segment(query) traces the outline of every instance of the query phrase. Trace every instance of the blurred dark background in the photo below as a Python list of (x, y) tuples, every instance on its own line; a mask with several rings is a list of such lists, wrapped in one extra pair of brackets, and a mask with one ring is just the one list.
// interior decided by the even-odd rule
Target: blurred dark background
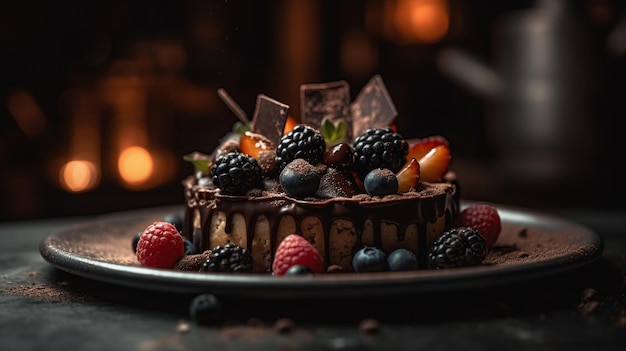
[(182, 203), (181, 179), (193, 171), (181, 157), (193, 151), (210, 152), (238, 118), (218, 97), (217, 88), (224, 88), (251, 117), (257, 94), (262, 93), (290, 105), (290, 114), (299, 118), (299, 84), (347, 80), (354, 96), (373, 75), (381, 74), (398, 110), (397, 128), (405, 137), (446, 136), (452, 144), (453, 166), (459, 176), (464, 198), (539, 208), (568, 207), (621, 208), (625, 188), (617, 170), (623, 151), (620, 121), (626, 114), (626, 19), (622, 0), (522, 1), (474, 0), (218, 1), (2, 1), (0, 7), (0, 221), (59, 216), (80, 215)]

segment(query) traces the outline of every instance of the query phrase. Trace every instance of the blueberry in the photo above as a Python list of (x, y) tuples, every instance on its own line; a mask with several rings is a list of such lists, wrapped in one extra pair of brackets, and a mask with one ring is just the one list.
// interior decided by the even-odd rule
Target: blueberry
[(301, 199), (310, 196), (314, 196), (320, 184), (320, 174), (316, 171), (315, 167), (303, 159), (296, 159), (287, 165), (281, 172), (279, 178), (281, 186), (287, 195), (292, 197)]
[(187, 238), (183, 238), (184, 248), (184, 253), (185, 255), (189, 255), (198, 254), (199, 253), (196, 246), (188, 239)]
[(398, 181), (396, 176), (391, 170), (384, 168), (378, 168), (369, 172), (366, 176), (364, 180), (364, 186), (367, 193), (372, 196), (383, 196), (397, 193), (398, 189)]
[(386, 254), (381, 250), (375, 247), (365, 246), (356, 252), (353, 257), (352, 263), (353, 269), (357, 272), (375, 272), (388, 271), (389, 269), (387, 258)]
[(285, 272), (285, 275), (308, 275), (313, 274), (313, 271), (308, 267), (304, 265), (301, 265), (297, 264), (292, 266)]
[(215, 295), (206, 293), (195, 296), (191, 301), (189, 308), (189, 313), (192, 320), (198, 324), (203, 325), (212, 325), (219, 324), (223, 319), (223, 307), (221, 303)]
[(133, 252), (136, 253), (138, 243), (142, 233), (142, 231), (138, 231), (133, 237), (132, 242), (131, 246), (132, 245)]
[(388, 255), (387, 260), (391, 271), (397, 271), (418, 270), (418, 263), (416, 255), (411, 250), (400, 248), (393, 251)]
[(171, 213), (164, 216), (163, 221), (173, 224), (180, 233), (182, 233), (184, 222), (183, 216), (179, 214), (175, 213)]

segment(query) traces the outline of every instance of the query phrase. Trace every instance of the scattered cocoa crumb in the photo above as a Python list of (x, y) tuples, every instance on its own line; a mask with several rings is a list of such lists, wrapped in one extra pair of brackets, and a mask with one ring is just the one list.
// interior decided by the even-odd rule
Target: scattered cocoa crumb
[(517, 234), (518, 237), (524, 238), (528, 236), (528, 229), (526, 228), (522, 228)]
[(578, 309), (582, 312), (583, 316), (588, 316), (592, 314), (597, 310), (600, 305), (600, 301), (588, 301), (590, 302), (586, 302), (579, 304)]
[(254, 326), (245, 325), (241, 326), (227, 326), (220, 328), (220, 334), (219, 339), (224, 342), (229, 341), (240, 339), (248, 340), (253, 342), (262, 340), (268, 337), (274, 333), (269, 333), (264, 327)]
[(295, 322), (292, 320), (288, 318), (281, 318), (277, 320), (276, 321), (274, 325), (274, 330), (279, 333), (284, 334), (291, 332), (295, 327)]
[(598, 299), (597, 298), (598, 294), (597, 290), (596, 290), (592, 288), (585, 288), (581, 294), (581, 301), (583, 302), (587, 302)]
[(600, 307), (599, 295), (596, 289), (591, 288), (587, 288), (582, 291), (581, 296), (581, 301), (578, 306), (578, 309), (582, 312), (583, 316), (588, 316), (594, 313)]
[(359, 330), (364, 333), (367, 334), (373, 334), (379, 332), (381, 327), (380, 322), (377, 320), (372, 318), (368, 318), (363, 320), (359, 323)]

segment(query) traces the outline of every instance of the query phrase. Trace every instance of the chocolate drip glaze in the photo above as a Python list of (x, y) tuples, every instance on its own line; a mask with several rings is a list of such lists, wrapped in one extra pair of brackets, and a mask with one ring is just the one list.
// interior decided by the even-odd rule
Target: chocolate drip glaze
[(198, 245), (199, 250), (208, 250), (213, 248), (210, 239), (210, 226), (213, 215), (219, 211), (226, 214), (225, 232), (231, 234), (234, 214), (242, 215), (246, 224), (246, 241), (248, 249), (252, 247), (257, 220), (263, 215), (269, 223), (270, 232), (269, 239), (272, 254), (278, 244), (277, 234), (282, 217), (290, 216), (296, 223), (296, 232), (301, 232), (303, 220), (308, 217), (316, 217), (323, 226), (323, 233), (325, 262), (329, 263), (331, 235), (331, 228), (335, 220), (342, 219), (352, 223), (356, 231), (356, 247), (361, 247), (366, 223), (370, 220), (373, 225), (373, 235), (374, 245), (381, 247), (383, 241), (381, 228), (382, 224), (395, 225), (398, 240), (403, 241), (409, 227), (416, 225), (418, 230), (417, 247), (410, 247), (418, 256), (421, 267), (426, 267), (426, 256), (428, 247), (435, 238), (428, 238), (426, 225), (445, 217), (445, 227), (449, 228), (459, 210), (458, 199), (455, 195), (456, 187), (455, 183), (422, 183), (416, 191), (402, 194), (389, 195), (382, 198), (361, 194), (350, 197), (342, 197), (330, 199), (310, 198), (299, 200), (288, 197), (283, 193), (264, 193), (260, 196), (250, 197), (221, 195), (218, 189), (198, 185), (195, 176), (189, 176), (183, 183), (187, 202), (183, 234)]

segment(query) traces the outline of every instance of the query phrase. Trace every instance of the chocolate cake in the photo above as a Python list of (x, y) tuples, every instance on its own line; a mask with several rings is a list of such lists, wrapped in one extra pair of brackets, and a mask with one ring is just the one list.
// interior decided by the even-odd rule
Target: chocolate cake
[[(195, 173), (183, 180), (185, 203), (185, 221), (182, 233), (202, 252), (231, 242), (246, 249), (252, 256), (254, 272), (270, 272), (275, 249), (285, 236), (295, 233), (307, 238), (323, 256), (326, 266), (339, 266), (349, 269), (353, 254), (362, 246), (376, 246), (388, 253), (398, 248), (407, 248), (417, 255), (420, 266), (425, 268), (427, 252), (435, 239), (451, 226), (459, 210), (459, 192), (454, 173), (450, 169), (449, 145), (443, 137), (393, 141), (399, 150), (386, 150), (378, 164), (359, 153), (359, 147), (373, 149), (374, 145), (357, 145), (358, 137), (370, 131), (378, 130), (378, 135), (360, 139), (366, 144), (373, 138), (400, 138), (393, 125), (397, 112), (379, 75), (375, 76), (351, 103), (348, 83), (340, 82), (301, 85), (302, 115), (298, 123), (303, 133), (319, 133), (324, 136), (322, 155), (307, 159), (311, 152), (301, 152), (292, 157), (284, 150), (292, 146), (281, 147), (288, 132), (285, 126), (289, 124), (288, 105), (259, 94), (250, 130), (225, 138), (211, 154), (190, 153), (188, 160), (205, 166), (195, 168)], [(222, 175), (216, 175), (218, 158), (229, 153), (238, 153), (251, 157), (240, 162), (250, 162), (255, 171), (249, 174), (256, 181), (239, 192), (216, 183)], [(306, 193), (306, 184), (289, 189), (280, 180), (286, 168), (306, 158), (314, 174), (313, 192)], [(371, 168), (390, 168), (397, 177), (399, 185), (387, 194), (369, 193), (364, 180)], [(425, 156), (425, 152), (437, 146), (442, 150), (437, 157)], [(360, 161), (370, 168), (356, 167)], [(417, 164), (422, 157), (431, 158)], [(258, 183), (256, 173), (262, 174)]]

